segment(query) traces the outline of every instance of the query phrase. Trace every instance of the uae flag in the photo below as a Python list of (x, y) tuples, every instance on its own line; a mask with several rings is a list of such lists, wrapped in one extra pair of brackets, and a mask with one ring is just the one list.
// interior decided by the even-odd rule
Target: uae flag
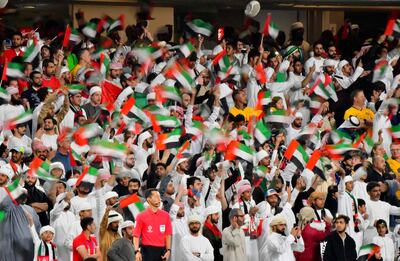
[(28, 122), (32, 120), (32, 111), (28, 111), (21, 113), (21, 114), (14, 118), (9, 120), (6, 125), (6, 128), (9, 129), (13, 129), (19, 124), (27, 123)]
[(260, 84), (263, 84), (267, 82), (266, 74), (263, 66), (260, 62), (255, 68), (256, 72), (256, 77)]
[(130, 96), (126, 102), (124, 104), (121, 109), (121, 114), (128, 116), (129, 113), (131, 113), (140, 120), (144, 123), (150, 123), (150, 119), (143, 110), (139, 109), (135, 104), (135, 100), (133, 96)]
[(193, 31), (198, 34), (200, 34), (204, 35), (208, 37), (211, 36), (213, 30), (213, 26), (211, 24), (204, 21), (200, 19), (194, 19), (188, 22), (187, 21), (187, 26)]
[(190, 155), (190, 151), (188, 149), (190, 145), (190, 141), (188, 140), (186, 140), (184, 144), (180, 147), (176, 155), (177, 158), (180, 159), (184, 158), (188, 158), (192, 155)]
[(89, 22), (89, 24), (88, 22), (82, 30), (82, 33), (89, 38), (95, 38), (97, 34), (97, 24), (93, 23), (94, 22)]
[(352, 144), (345, 144), (341, 143), (343, 144), (335, 144), (325, 145), (324, 149), (325, 149), (331, 159), (336, 159), (338, 160), (343, 158), (344, 153), (348, 152), (346, 151), (357, 150)]
[(51, 175), (50, 174), (50, 164), (38, 158), (34, 158), (30, 165), (29, 166), (28, 175), (40, 178), (40, 179), (52, 181), (57, 180), (59, 180)]
[(324, 172), (324, 168), (322, 163), (320, 159), (321, 159), (321, 154), (322, 154), (320, 150), (315, 150), (311, 156), (310, 157), (306, 165), (306, 169), (308, 169), (312, 171), (317, 175), (321, 177), (322, 179), (326, 181), (326, 178)]
[(137, 215), (145, 210), (144, 204), (142, 202), (136, 193), (134, 194), (133, 194), (124, 198), (120, 199), (119, 204), (120, 208), (123, 209), (127, 207), (132, 213), (135, 219), (136, 219)]
[(111, 141), (96, 139), (91, 145), (91, 151), (100, 156), (110, 157), (119, 158), (124, 158), (126, 157), (126, 153), (128, 150), (125, 144), (121, 144), (116, 142), (109, 142)]
[(165, 99), (167, 99), (179, 102), (180, 103), (182, 102), (181, 95), (179, 89), (173, 86), (169, 86), (159, 85), (161, 86), (157, 86), (154, 90), (156, 94), (156, 99), (159, 101), (165, 101)]
[(171, 72), (172, 74), (181, 85), (185, 88), (189, 90), (191, 90), (192, 84), (193, 86), (194, 81), (191, 74), (182, 66), (178, 64), (175, 64), (172, 69)]
[(63, 44), (62, 46), (65, 48), (68, 48), (71, 41), (72, 44), (73, 42), (73, 45), (77, 45), (78, 44), (82, 41), (82, 39), (78, 31), (77, 30), (72, 28), (68, 25), (67, 24), (66, 30), (64, 35)]
[(121, 93), (122, 89), (122, 88), (107, 80), (104, 80), (101, 85), (102, 87), (102, 103), (104, 104), (108, 104), (112, 103), (113, 104), (116, 100), (119, 94)]
[(83, 170), (76, 183), (76, 186), (78, 186), (82, 183), (80, 182), (86, 182), (91, 184), (95, 184), (97, 179), (98, 173), (98, 169), (97, 169), (93, 167), (86, 166)]
[(308, 155), (304, 149), (297, 140), (292, 140), (292, 141), (289, 145), (284, 155), (285, 158), (289, 161), (293, 162), (296, 166), (298, 169), (303, 170), (305, 166), (309, 159)]
[(12, 62), (8, 62), (5, 68), (6, 72), (6, 76), (12, 78), (23, 78), (25, 77), (24, 72), (24, 66), (23, 64)]
[(254, 136), (256, 139), (260, 144), (264, 144), (271, 136), (271, 132), (265, 125), (262, 121), (258, 121), (254, 130)]
[(204, 128), (204, 124), (202, 122), (194, 120), (193, 122), (192, 120), (192, 124), (191, 126), (186, 128), (186, 134), (188, 134), (193, 135), (192, 139), (194, 140), (198, 137), (203, 134)]
[(155, 119), (157, 123), (157, 125), (162, 127), (169, 128), (178, 128), (181, 124), (181, 122), (174, 116), (156, 115), (155, 114)]
[(278, 110), (274, 111), (267, 115), (266, 120), (268, 122), (276, 123), (289, 124), (291, 123), (292, 119), (291, 117), (286, 115), (286, 111), (282, 109), (283, 110)]
[(338, 100), (337, 96), (332, 80), (331, 76), (327, 74), (324, 74), (317, 78), (310, 90), (309, 95), (310, 95), (315, 92), (315, 94), (316, 94), (327, 100), (330, 98), (334, 101), (337, 102)]
[(74, 94), (76, 94), (82, 91), (86, 88), (86, 86), (82, 84), (69, 84), (71, 85), (67, 85), (67, 86), (69, 93)]
[(360, 251), (359, 249), (358, 257), (357, 261), (363, 261), (368, 260), (376, 254), (380, 249), (380, 248), (378, 245), (372, 243), (365, 245), (361, 246)]
[(400, 139), (400, 124), (398, 125), (393, 126), (390, 128), (390, 132), (393, 138), (396, 139)]
[(258, 93), (258, 104), (259, 108), (260, 108), (267, 105), (272, 102), (271, 97), (271, 91), (269, 90), (265, 90), (267, 91), (262, 91)]
[(21, 186), (19, 185), (20, 179), (21, 178), (17, 178), (14, 182), (9, 185), (5, 187), (5, 189), (7, 193), (10, 197), (12, 201), (15, 205), (18, 205), (17, 199), (24, 194), (25, 189)]
[(191, 42), (186, 42), (188, 43), (183, 44), (180, 48), (181, 53), (183, 54), (186, 59), (195, 49)]
[(276, 39), (279, 33), (279, 30), (275, 23), (274, 24), (271, 20), (271, 16), (269, 13), (266, 17), (265, 23), (263, 31), (263, 35), (268, 36), (269, 36), (274, 39)]
[(79, 145), (80, 146), (88, 145), (89, 143), (89, 139), (96, 137), (102, 134), (102, 128), (96, 123), (90, 123), (78, 128), (73, 134), (72, 137), (74, 139), (75, 143)]
[(34, 36), (32, 44), (28, 46), (28, 47), (23, 57), (24, 62), (30, 63), (37, 57), (40, 52), (40, 47), (36, 38)]
[(103, 53), (101, 53), (100, 56), (100, 71), (101, 75), (105, 78), (106, 77), (109, 70), (110, 64), (110, 59), (107, 54)]
[(238, 157), (248, 162), (252, 163), (254, 158), (255, 151), (251, 148), (250, 147), (243, 144), (238, 141), (232, 141), (228, 146), (225, 155), (225, 159), (228, 160), (232, 161), (236, 159), (236, 157)]
[(396, 38), (399, 38), (400, 36), (400, 19), (389, 19), (387, 24), (386, 29), (384, 34), (388, 36), (392, 36)]
[(9, 93), (8, 94), (7, 90), (1, 87), (0, 88), (0, 98), (4, 99), (6, 101), (10, 101), (11, 97)]
[(338, 130), (333, 130), (330, 136), (334, 144), (345, 143), (345, 144), (349, 144), (353, 142), (353, 141), (352, 137), (348, 134), (342, 131)]
[(124, 30), (125, 24), (125, 17), (124, 15), (120, 15), (118, 19), (111, 22), (109, 27), (108, 28), (108, 33), (114, 30)]
[(388, 61), (384, 59), (382, 60), (381, 60), (375, 65), (373, 73), (373, 77), (372, 81), (373, 83), (381, 80), (385, 78), (385, 75), (388, 68)]
[(176, 148), (180, 146), (180, 140), (179, 142), (182, 133), (181, 130), (182, 129), (176, 129), (168, 133), (164, 133), (159, 135), (157, 140), (156, 141), (156, 148), (159, 150), (163, 150), (167, 149)]

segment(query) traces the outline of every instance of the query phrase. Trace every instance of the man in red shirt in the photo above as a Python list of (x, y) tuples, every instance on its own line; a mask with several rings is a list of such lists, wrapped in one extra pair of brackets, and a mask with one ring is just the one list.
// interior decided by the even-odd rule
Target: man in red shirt
[(42, 84), (43, 87), (51, 88), (54, 91), (61, 87), (60, 80), (55, 76), (57, 67), (53, 61), (49, 59), (44, 59), (42, 65), (43, 69)]
[(98, 246), (96, 238), (93, 234), (94, 234), (96, 230), (96, 226), (92, 217), (86, 217), (81, 220), (82, 233), (76, 237), (73, 241), (73, 261), (82, 261), (88, 258), (94, 258), (99, 261), (102, 261), (101, 253)]
[[(168, 260), (170, 255), (172, 228), (170, 218), (168, 212), (160, 209), (161, 198), (157, 189), (152, 188), (147, 190), (145, 194), (146, 199), (149, 206), (146, 210), (138, 215), (136, 219), (136, 224), (133, 235), (134, 237), (134, 244), (136, 257), (136, 261), (153, 261)], [(139, 248), (139, 243), (141, 237), (141, 248)]]
[(23, 56), (24, 54), (21, 49), (22, 40), (22, 34), (19, 32), (14, 32), (12, 36), (12, 48), (4, 51), (0, 58), (0, 64), (3, 65), (5, 64), (5, 61), (10, 62), (14, 57), (19, 56)]

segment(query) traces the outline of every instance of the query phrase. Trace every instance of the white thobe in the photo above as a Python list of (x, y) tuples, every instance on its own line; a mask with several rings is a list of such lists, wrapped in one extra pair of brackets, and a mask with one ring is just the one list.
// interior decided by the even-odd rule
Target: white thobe
[(293, 251), (302, 252), (304, 251), (304, 242), (302, 237), (297, 239), (292, 235), (287, 236), (287, 237), (277, 233), (273, 232), (274, 233), (270, 234), (266, 242), (268, 255), (265, 255), (268, 259), (265, 260), (278, 261), (292, 261), (290, 260), (296, 261), (294, 256)]
[[(353, 219), (355, 212), (356, 207), (357, 209), (357, 202), (354, 202), (354, 201), (345, 189), (345, 184), (343, 178), (342, 178), (339, 183), (338, 188), (339, 195), (338, 200), (338, 208), (337, 212), (338, 214), (342, 214), (347, 216), (350, 218), (349, 223), (349, 224), (346, 229), (346, 231), (354, 240), (355, 236), (355, 228), (354, 219)], [(354, 199), (355, 198), (356, 201), (356, 199), (353, 194)]]
[(367, 183), (366, 183), (363, 181), (356, 180), (353, 184), (353, 190), (352, 192), (354, 196), (358, 199), (360, 198), (367, 202), (369, 199), (370, 198), (368, 194), (366, 189)]
[(185, 212), (185, 216), (181, 218), (177, 218), (176, 215), (179, 209), (179, 206), (175, 204), (174, 203), (171, 207), (170, 212), (170, 217), (172, 225), (172, 229), (171, 252), (171, 256), (170, 261), (174, 261), (178, 260), (178, 257), (181, 256), (182, 249), (180, 248), (180, 244), (182, 237), (190, 233), (189, 232), (187, 221), (187, 216)]
[(400, 215), (400, 207), (393, 206), (386, 202), (380, 200), (376, 201), (368, 200), (366, 203), (369, 225), (365, 233), (364, 239), (364, 243), (362, 244), (367, 244), (372, 242), (372, 240), (376, 235), (377, 237), (377, 232), (375, 227), (374, 225), (377, 220), (381, 219), (385, 220), (386, 224), (390, 224), (389, 221), (390, 215)]
[(318, 59), (317, 59), (314, 57), (310, 57), (305, 63), (304, 67), (306, 75), (307, 74), (308, 74), (310, 70), (310, 69), (315, 63), (315, 71), (312, 78), (315, 79), (316, 79), (320, 72), (322, 72), (322, 70), (323, 64), (325, 59), (321, 57)]
[(50, 224), (55, 230), (54, 242), (57, 247), (57, 255), (59, 260), (71, 260), (72, 256), (71, 248), (67, 247), (65, 243), (70, 230), (72, 222), (73, 224), (76, 220), (76, 216), (70, 211), (63, 211), (67, 204), (64, 200), (60, 204), (56, 204), (53, 209), (50, 213)]
[[(180, 246), (182, 253), (179, 260), (184, 261), (190, 260), (191, 261), (210, 261), (214, 260), (214, 256), (213, 252), (214, 250), (210, 242), (207, 238), (202, 235), (194, 236), (190, 234), (189, 235), (185, 235), (182, 239), (180, 243)], [(200, 253), (200, 257), (195, 256), (191, 253)]]
[(357, 66), (357, 67), (354, 73), (350, 76), (346, 76), (341, 72), (340, 71), (337, 75), (340, 77), (335, 77), (335, 78), (339, 84), (343, 89), (346, 89), (352, 84), (360, 77), (364, 70), (362, 67)]
[(373, 239), (372, 243), (376, 244), (376, 245), (380, 246), (380, 251), (382, 256), (382, 260), (385, 261), (393, 261), (394, 259), (394, 252), (395, 254), (394, 244), (392, 238), (387, 234), (383, 237), (379, 236), (375, 236)]

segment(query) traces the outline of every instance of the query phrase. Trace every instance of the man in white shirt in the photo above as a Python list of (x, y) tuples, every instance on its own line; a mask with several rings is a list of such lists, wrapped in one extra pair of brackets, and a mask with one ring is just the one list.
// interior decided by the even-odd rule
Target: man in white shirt
[(267, 240), (267, 246), (266, 250), (268, 253), (269, 260), (274, 261), (295, 261), (293, 251), (299, 252), (303, 252), (305, 248), (303, 239), (301, 236), (301, 231), (299, 227), (293, 227), (290, 232), (289, 236), (285, 236), (286, 225), (287, 223), (285, 218), (281, 215), (276, 215), (278, 216), (273, 217), (270, 223), (270, 228), (272, 232), (269, 236)]
[(182, 249), (182, 254), (178, 259), (184, 261), (189, 260), (210, 261), (214, 260), (213, 248), (211, 244), (208, 239), (203, 236), (200, 232), (202, 219), (198, 215), (193, 215), (188, 218), (188, 223), (190, 234), (183, 237), (180, 244), (180, 248)]
[(12, 131), (13, 135), (9, 137), (8, 145), (10, 148), (18, 146), (18, 147), (22, 147), (24, 150), (24, 155), (28, 156), (32, 154), (32, 139), (27, 136), (26, 134), (27, 128), (27, 124), (25, 123), (21, 123), (16, 126)]
[(343, 60), (339, 62), (337, 70), (337, 74), (334, 75), (334, 79), (337, 81), (341, 88), (346, 89), (352, 84), (362, 75), (364, 71), (362, 62), (360, 61), (353, 74), (351, 74), (352, 70), (352, 67), (347, 60)]
[(48, 116), (43, 120), (44, 122), (43, 127), (38, 129), (36, 133), (35, 138), (39, 140), (53, 151), (57, 151), (58, 146), (57, 143), (58, 134), (56, 132), (56, 121), (52, 116)]
[(374, 226), (377, 220), (382, 219), (389, 225), (389, 221), (390, 215), (395, 215), (400, 216), (400, 207), (393, 206), (386, 202), (380, 200), (381, 191), (380, 190), (380, 184), (377, 182), (369, 182), (367, 186), (367, 191), (371, 198), (366, 203), (369, 225), (366, 230), (364, 236), (364, 240), (363, 244), (372, 243), (373, 237), (377, 236), (377, 232)]
[(287, 134), (287, 138), (285, 139), (286, 145), (290, 145), (288, 144), (294, 139), (296, 139), (301, 131), (302, 128), (303, 116), (301, 112), (296, 112), (295, 115), (295, 117), (293, 121), (289, 126)]
[(312, 66), (315, 65), (315, 69), (314, 73), (312, 77), (314, 79), (316, 79), (317, 75), (321, 72), (322, 72), (323, 63), (325, 59), (321, 56), (324, 51), (323, 46), (321, 42), (317, 41), (318, 42), (314, 42), (313, 47), (313, 54), (314, 56), (309, 58), (305, 63), (305, 70), (306, 74), (308, 74)]

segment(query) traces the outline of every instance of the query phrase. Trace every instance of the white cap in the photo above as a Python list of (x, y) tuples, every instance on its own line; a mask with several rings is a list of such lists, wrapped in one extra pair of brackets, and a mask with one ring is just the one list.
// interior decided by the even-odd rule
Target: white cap
[(341, 124), (338, 129), (344, 128), (342, 129), (351, 128), (359, 128), (360, 126), (360, 120), (358, 118), (354, 116), (351, 116)]
[(114, 197), (118, 198), (119, 196), (117, 195), (119, 194), (114, 191), (110, 191), (108, 192), (107, 192), (104, 196), (105, 201), (109, 199)]
[(323, 67), (331, 66), (335, 67), (336, 65), (336, 61), (332, 59), (326, 59), (325, 61), (324, 59)]
[(345, 176), (344, 181), (345, 185), (347, 182), (353, 181), (353, 177), (349, 175), (348, 175), (346, 176)]
[(295, 114), (295, 118), (299, 118), (303, 119), (303, 114), (300, 112), (298, 110)]
[(102, 93), (102, 89), (98, 86), (95, 86), (91, 87), (89, 92), (89, 96), (91, 96), (95, 93), (98, 92)]
[(114, 222), (119, 222), (119, 223), (123, 222), (123, 217), (117, 212), (113, 210), (111, 210), (108, 215), (108, 222), (107, 226), (108, 225)]
[(68, 179), (66, 183), (69, 188), (71, 188), (76, 184), (77, 180), (77, 178), (70, 178), (72, 179)]
[(189, 224), (196, 222), (200, 223), (201, 225), (202, 220), (200, 216), (195, 214), (194, 214), (190, 216), (189, 215), (187, 222)]
[(4, 165), (0, 167), (0, 174), (6, 175), (8, 178), (10, 182), (12, 178), (13, 178), (14, 174), (11, 168), (9, 167), (7, 166), (9, 165)]
[(121, 230), (128, 227), (134, 227), (134, 223), (130, 220), (128, 220), (123, 222), (122, 222), (120, 226), (119, 227)]
[(260, 3), (258, 1), (252, 0), (254, 1), (251, 1), (247, 4), (245, 9), (244, 11), (245, 15), (249, 17), (256, 17), (260, 10)]
[(148, 131), (146, 131), (144, 132), (139, 135), (137, 144), (140, 148), (141, 147), (143, 146), (143, 142), (149, 138), (152, 137), (151, 133)]
[(267, 157), (269, 157), (269, 156), (268, 152), (264, 150), (261, 150), (257, 152), (256, 155), (256, 161), (259, 162), (263, 159)]
[(62, 173), (65, 173), (65, 169), (63, 164), (60, 162), (52, 162), (50, 165), (49, 172), (51, 173), (52, 170), (56, 169), (60, 169), (64, 172)]
[(147, 94), (147, 98), (146, 96), (147, 100), (155, 100), (156, 96), (156, 93), (154, 92), (149, 92), (151, 93)]
[(350, 63), (346, 60), (343, 60), (339, 62), (338, 67), (339, 71), (341, 71), (344, 66)]
[(6, 88), (6, 92), (7, 91), (9, 95), (11, 95), (19, 93), (19, 92), (18, 88), (17, 88), (13, 86), (10, 86)]
[(205, 210), (205, 217), (207, 217), (212, 214), (215, 214), (220, 212), (220, 208), (218, 208), (218, 207), (214, 205), (212, 205), (208, 206)]
[(90, 203), (86, 201), (85, 201), (81, 203), (80, 203), (77, 208), (77, 212), (79, 215), (79, 212), (86, 210), (92, 210), (92, 207)]
[(39, 234), (41, 235), (45, 232), (52, 232), (54, 236), (55, 232), (54, 228), (48, 225), (45, 225), (47, 226), (43, 226), (40, 230), (40, 233)]

